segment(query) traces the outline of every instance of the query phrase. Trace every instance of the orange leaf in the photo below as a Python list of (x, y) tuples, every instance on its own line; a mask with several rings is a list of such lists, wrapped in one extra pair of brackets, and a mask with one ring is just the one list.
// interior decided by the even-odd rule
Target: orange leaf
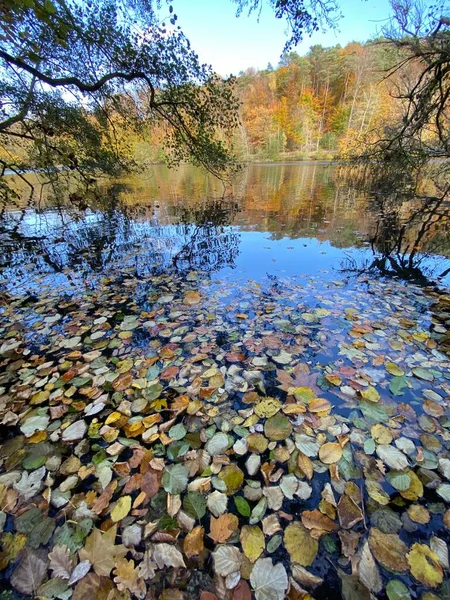
[(211, 516), (210, 529), (209, 535), (215, 542), (219, 543), (223, 543), (227, 541), (238, 527), (239, 522), (237, 517), (234, 515), (229, 513), (225, 513), (217, 518), (217, 519)]

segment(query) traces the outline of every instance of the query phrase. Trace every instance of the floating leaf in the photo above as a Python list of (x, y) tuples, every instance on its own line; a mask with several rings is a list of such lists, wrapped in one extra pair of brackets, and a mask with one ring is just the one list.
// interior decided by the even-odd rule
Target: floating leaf
[(318, 548), (318, 544), (317, 540), (313, 539), (307, 529), (299, 522), (292, 522), (286, 529), (284, 535), (284, 544), (290, 555), (292, 561), (297, 563), (304, 567), (311, 565), (317, 554)]
[(204, 449), (212, 456), (218, 456), (225, 453), (228, 448), (229, 448), (230, 444), (229, 438), (227, 434), (220, 432), (214, 435), (206, 444)]
[(411, 478), (408, 472), (401, 472), (391, 471), (387, 477), (391, 485), (396, 489), (400, 491), (406, 491), (410, 487), (411, 483)]
[(319, 457), (322, 462), (326, 464), (332, 464), (338, 462), (342, 457), (343, 451), (341, 445), (337, 443), (329, 442), (322, 445), (319, 450)]
[(288, 578), (284, 566), (280, 563), (273, 565), (271, 558), (264, 558), (256, 561), (251, 573), (250, 580), (251, 585), (255, 593), (256, 600), (283, 600), (288, 586)]
[(428, 381), (433, 381), (434, 379), (434, 375), (427, 369), (422, 367), (418, 367), (412, 369), (413, 374), (418, 378)]
[(370, 548), (377, 561), (388, 569), (395, 572), (403, 572), (408, 571), (409, 567), (406, 559), (406, 555), (408, 551), (407, 547), (397, 534), (386, 534), (376, 528), (372, 528), (368, 539)]
[(20, 560), (11, 577), (11, 583), (14, 588), (23, 594), (30, 595), (36, 595), (38, 589), (46, 575), (48, 562), (45, 557), (45, 554), (41, 552), (36, 552), (29, 549), (26, 549), (21, 556)]
[(118, 501), (111, 512), (111, 518), (113, 522), (117, 522), (121, 520), (129, 514), (131, 507), (131, 496), (122, 496)]
[(265, 547), (265, 538), (263, 533), (258, 526), (245, 526), (241, 528), (240, 539), (245, 556), (253, 563), (259, 558), (264, 551)]
[(218, 476), (226, 485), (227, 487), (226, 491), (227, 495), (234, 495), (241, 487), (243, 483), (244, 479), (244, 474), (238, 466), (234, 464), (230, 464), (223, 468), (220, 472)]
[(297, 457), (297, 462), (298, 466), (308, 479), (312, 479), (314, 472), (314, 467), (312, 462), (309, 457), (301, 452), (300, 451)]
[(272, 441), (278, 441), (283, 440), (287, 438), (291, 435), (292, 431), (292, 426), (288, 418), (284, 415), (279, 413), (266, 420), (264, 427), (264, 432), (267, 438)]
[(79, 552), (80, 560), (88, 560), (93, 566), (94, 570), (97, 575), (109, 576), (116, 562), (122, 558), (124, 558), (128, 551), (126, 547), (122, 545), (115, 545), (115, 541), (117, 530), (117, 524), (104, 533), (96, 528), (93, 529), (91, 534), (86, 540), (85, 545)]
[(398, 377), (402, 377), (405, 373), (399, 366), (392, 362), (387, 362), (385, 365), (387, 371), (392, 375)]
[(188, 492), (183, 501), (183, 508), (185, 513), (195, 520), (201, 520), (206, 513), (206, 501), (202, 494), (198, 492)]
[(377, 390), (372, 386), (368, 386), (367, 388), (361, 391), (361, 395), (364, 399), (374, 403), (379, 402), (380, 398), (380, 396)]
[(268, 418), (272, 417), (280, 411), (282, 405), (280, 401), (274, 398), (270, 397), (266, 397), (257, 404), (255, 406), (254, 410), (256, 415), (261, 418)]
[(210, 531), (209, 536), (217, 543), (223, 543), (227, 541), (231, 536), (238, 528), (239, 524), (238, 518), (234, 515), (230, 513), (227, 513), (220, 516), (216, 519), (213, 517), (211, 517), (210, 522)]
[(180, 551), (174, 546), (170, 544), (164, 543), (159, 543), (154, 546), (153, 558), (159, 568), (162, 569), (165, 567), (185, 567), (184, 559)]
[(140, 577), (138, 569), (135, 565), (134, 560), (128, 560), (123, 558), (117, 561), (115, 569), (113, 572), (115, 582), (119, 591), (128, 591), (139, 599), (143, 599), (146, 594), (146, 585), (144, 580)]
[(406, 456), (399, 450), (393, 446), (387, 445), (378, 445), (376, 452), (380, 459), (391, 468), (397, 470), (402, 470), (408, 468), (408, 460)]
[(217, 517), (224, 513), (227, 509), (228, 499), (226, 495), (216, 490), (212, 493), (208, 495), (207, 500), (207, 506), (211, 513), (216, 517)]
[(432, 588), (437, 587), (443, 582), (443, 570), (439, 561), (439, 557), (426, 544), (414, 543), (411, 548), (410, 552), (406, 556), (412, 574), (416, 580), (425, 585)]
[(386, 593), (389, 600), (411, 600), (411, 597), (409, 593), (408, 589), (404, 583), (398, 580), (390, 580), (387, 584), (386, 589)]
[(402, 376), (397, 376), (392, 378), (389, 388), (392, 394), (396, 396), (398, 395), (402, 395), (403, 394), (403, 390), (408, 387), (406, 378), (403, 374)]
[(183, 550), (185, 554), (188, 558), (195, 556), (197, 556), (203, 552), (204, 548), (204, 530), (202, 526), (197, 526), (188, 533), (185, 538), (183, 544)]
[(183, 300), (184, 304), (191, 306), (194, 305), (198, 304), (201, 300), (201, 295), (196, 291), (188, 291), (185, 295)]
[(215, 570), (220, 576), (225, 577), (241, 569), (242, 556), (237, 547), (226, 545), (218, 545), (212, 555), (214, 562), (214, 566)]
[(233, 499), (237, 510), (241, 515), (245, 517), (249, 517), (251, 513), (251, 509), (249, 504), (246, 499), (241, 496), (235, 496)]
[(186, 489), (188, 481), (188, 470), (183, 464), (172, 464), (174, 465), (167, 466), (162, 477), (162, 484), (166, 492), (175, 495), (181, 494)]

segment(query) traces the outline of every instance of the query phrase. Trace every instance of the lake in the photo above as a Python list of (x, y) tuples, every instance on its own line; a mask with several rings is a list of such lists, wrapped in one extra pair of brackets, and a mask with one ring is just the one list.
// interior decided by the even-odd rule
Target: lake
[[(378, 216), (363, 193), (353, 188), (331, 164), (254, 165), (248, 166), (230, 187), (188, 165), (173, 172), (163, 166), (155, 166), (148, 172), (126, 181), (105, 187), (105, 196), (100, 203), (80, 208), (63, 197), (53, 198), (47, 189), (38, 211), (35, 206), (4, 207), (2, 223), (2, 255), (0, 264), (2, 280), (6, 284), (32, 286), (39, 280), (39, 285), (64, 285), (68, 290), (83, 279), (117, 267), (135, 268), (140, 273), (175, 267), (179, 270), (201, 269), (215, 278), (223, 277), (260, 279), (267, 276), (313, 276), (345, 279), (371, 263), (375, 255), (369, 244), (374, 235)], [(442, 245), (432, 249), (432, 254), (422, 257), (423, 270), (432, 276), (447, 267), (445, 240)]]
[(227, 186), (188, 165), (172, 172), (161, 165), (121, 182), (105, 182), (98, 197), (55, 195), (47, 186), (33, 202), (24, 195), (3, 207), (0, 234), (0, 590), (11, 590), (13, 599), (34, 596), (78, 600), (108, 594), (108, 600), (151, 597), (163, 600), (282, 600), (289, 589), (289, 599), (450, 598), (447, 545), (450, 541), (450, 375), (449, 342), (450, 306), (446, 225), (425, 215), (411, 220), (415, 205), (382, 202), (364, 193), (344, 171), (330, 164), (249, 165)]

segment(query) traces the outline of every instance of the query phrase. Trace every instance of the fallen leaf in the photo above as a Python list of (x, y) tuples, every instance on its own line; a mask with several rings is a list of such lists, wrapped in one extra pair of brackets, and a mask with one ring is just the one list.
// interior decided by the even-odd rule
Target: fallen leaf
[(210, 531), (209, 536), (217, 543), (223, 543), (227, 541), (231, 536), (238, 528), (239, 524), (238, 518), (234, 515), (230, 513), (227, 513), (222, 515), (217, 518), (211, 517), (210, 522)]
[(261, 529), (257, 526), (245, 526), (241, 528), (240, 539), (245, 556), (253, 563), (259, 558), (264, 551), (265, 547), (265, 537)]
[(442, 567), (439, 561), (438, 555), (430, 549), (426, 544), (414, 543), (411, 548), (410, 552), (406, 556), (413, 577), (425, 586), (434, 588), (442, 584), (444, 576)]
[(386, 534), (376, 528), (371, 528), (368, 540), (370, 549), (378, 562), (391, 571), (400, 572), (405, 572), (409, 570), (408, 563), (406, 559), (406, 555), (408, 551), (407, 547), (397, 534)]
[(135, 566), (134, 560), (127, 560), (123, 558), (116, 563), (116, 567), (113, 573), (115, 582), (119, 591), (127, 591), (127, 590), (140, 599), (144, 598), (146, 594), (146, 585), (144, 579), (140, 577), (138, 570)]
[(317, 555), (318, 549), (318, 541), (311, 537), (311, 536), (307, 529), (299, 522), (294, 522), (287, 526), (284, 535), (284, 543), (292, 561), (299, 564), (304, 567), (311, 565)]
[(190, 558), (194, 556), (198, 556), (204, 549), (204, 528), (201, 526), (196, 526), (192, 531), (187, 534), (184, 540), (183, 545), (183, 550), (187, 557)]
[(117, 532), (117, 525), (113, 525), (107, 532), (103, 533), (98, 529), (94, 528), (91, 534), (86, 538), (85, 545), (79, 552), (80, 560), (88, 560), (92, 565), (96, 574), (100, 576), (108, 576), (117, 561), (125, 557), (128, 551), (126, 547), (122, 545), (115, 545), (115, 541)]
[(256, 600), (283, 600), (288, 586), (288, 577), (284, 566), (280, 563), (273, 565), (271, 558), (264, 558), (256, 561), (250, 576), (250, 582), (255, 594)]
[(329, 442), (322, 445), (319, 449), (319, 457), (322, 462), (326, 464), (332, 464), (338, 462), (342, 457), (342, 447), (337, 443)]

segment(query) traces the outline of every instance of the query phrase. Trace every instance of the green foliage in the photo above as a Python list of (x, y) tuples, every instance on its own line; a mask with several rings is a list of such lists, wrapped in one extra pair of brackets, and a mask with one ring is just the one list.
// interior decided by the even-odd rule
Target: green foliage
[[(200, 64), (188, 41), (178, 27), (170, 31), (158, 19), (153, 0), (68, 0), (47, 0), (43, 3), (33, 0), (7, 1), (0, 6), (2, 45), (0, 52), (0, 94), (2, 101), (0, 112), (0, 162), (4, 173), (8, 168), (17, 173), (37, 168), (53, 183), (70, 175), (85, 189), (92, 185), (98, 172), (113, 175), (136, 167), (133, 145), (157, 128), (163, 129), (166, 154), (171, 165), (189, 159), (218, 176), (236, 168), (231, 146), (220, 132), (231, 131), (237, 123), (237, 103), (233, 91), (234, 79), (222, 80), (208, 67)], [(171, 10), (170, 22), (173, 28), (177, 19)], [(3, 186), (3, 193), (8, 193), (8, 187)]]

